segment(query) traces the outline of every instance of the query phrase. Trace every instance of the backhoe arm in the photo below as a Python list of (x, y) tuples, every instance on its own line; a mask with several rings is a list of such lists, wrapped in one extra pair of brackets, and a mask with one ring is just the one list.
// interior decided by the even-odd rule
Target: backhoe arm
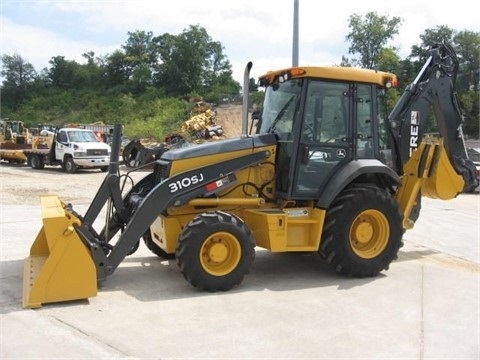
[[(419, 194), (433, 198), (444, 199), (450, 199), (456, 196), (461, 192), (475, 184), (476, 180), (475, 166), (468, 158), (465, 147), (462, 129), (464, 119), (455, 90), (455, 85), (458, 68), (458, 61), (454, 51), (448, 44), (440, 43), (434, 45), (429, 51), (429, 55), (424, 65), (413, 82), (406, 89), (389, 116), (389, 121), (393, 143), (393, 156), (397, 172), (402, 176), (402, 183), (397, 192), (397, 198), (404, 213), (404, 224), (406, 228), (412, 227), (415, 220), (411, 215), (412, 210), (419, 205)], [(425, 131), (432, 109), (440, 137), (426, 136)]]

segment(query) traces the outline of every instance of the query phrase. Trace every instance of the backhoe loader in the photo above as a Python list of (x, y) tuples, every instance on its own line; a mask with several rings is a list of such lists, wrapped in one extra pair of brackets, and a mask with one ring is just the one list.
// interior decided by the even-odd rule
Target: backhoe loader
[[(87, 211), (82, 216), (56, 196), (42, 196), (43, 226), (38, 234), (24, 263), (23, 307), (38, 308), (45, 304), (94, 297), (97, 293), (97, 284), (110, 276), (128, 255), (134, 253), (142, 240), (153, 253), (161, 257), (175, 259), (183, 276), (192, 286), (205, 291), (226, 291), (240, 284), (254, 262), (256, 246), (275, 252), (318, 252), (320, 261), (326, 261), (334, 271), (352, 277), (372, 277), (388, 269), (401, 247), (404, 231), (412, 228), (420, 213), (421, 196), (445, 200), (454, 198), (475, 180), (475, 167), (466, 155), (462, 132), (463, 118), (455, 91), (458, 62), (453, 49), (447, 44), (434, 44), (429, 50), (427, 61), (413, 82), (407, 88), (389, 115), (386, 110), (386, 92), (397, 85), (397, 78), (393, 73), (347, 67), (295, 67), (269, 72), (259, 78), (259, 84), (265, 88), (265, 99), (254, 134), (248, 133), (248, 94), (244, 93), (242, 128), (244, 133), (240, 137), (169, 150), (153, 163), (152, 171), (125, 192), (118, 164), (120, 126), (115, 126), (109, 171)], [(438, 124), (439, 136), (426, 136), (425, 127), (427, 118), (432, 109)], [(107, 215), (104, 226), (97, 231), (93, 223), (105, 207)], [(244, 89), (247, 89), (252, 62), (245, 67)]]

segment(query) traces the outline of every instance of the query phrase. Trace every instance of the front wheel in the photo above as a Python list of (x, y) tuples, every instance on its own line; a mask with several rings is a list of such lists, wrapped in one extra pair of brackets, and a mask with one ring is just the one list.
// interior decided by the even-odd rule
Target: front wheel
[(67, 157), (69, 158), (64, 159), (64, 168), (65, 172), (70, 173), (72, 174), (76, 172), (77, 168), (77, 167), (72, 158), (71, 157)]
[(398, 251), (402, 245), (403, 230), (402, 217), (397, 204), (391, 196), (382, 189), (364, 186), (348, 189), (342, 192), (334, 201), (327, 212), (326, 220), (319, 253), (338, 273), (354, 277), (363, 277), (376, 276), (380, 271), (388, 269), (390, 263), (397, 258)]
[(177, 263), (186, 280), (195, 287), (209, 291), (226, 291), (241, 283), (244, 277), (249, 271), (255, 256), (255, 243), (251, 232), (240, 218), (232, 214), (221, 211), (214, 211), (201, 214), (188, 223), (178, 240), (176, 251)]

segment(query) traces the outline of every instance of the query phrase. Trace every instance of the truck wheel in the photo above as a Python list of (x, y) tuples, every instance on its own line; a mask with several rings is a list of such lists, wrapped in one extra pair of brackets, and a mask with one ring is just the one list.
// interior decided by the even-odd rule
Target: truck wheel
[(162, 258), (167, 259), (173, 259), (175, 258), (175, 254), (169, 254), (166, 252), (155, 243), (152, 239), (150, 230), (149, 230), (143, 235), (143, 239), (145, 244), (150, 251), (154, 254)]
[(396, 202), (383, 190), (373, 187), (358, 187), (343, 191), (334, 201), (327, 212), (322, 239), (320, 246), (319, 253), (338, 273), (353, 277), (367, 277), (376, 276), (380, 271), (388, 269), (390, 263), (397, 258), (398, 251), (403, 244), (402, 240), (403, 232), (402, 216)]
[(38, 155), (32, 155), (30, 159), (30, 164), (32, 169), (43, 169), (45, 165), (44, 162), (43, 157), (41, 157)]
[(208, 291), (226, 291), (241, 283), (244, 277), (249, 271), (255, 257), (255, 243), (250, 230), (238, 216), (221, 211), (214, 211), (201, 214), (188, 223), (179, 238), (176, 250), (177, 263), (185, 279), (193, 286)]
[(108, 166), (104, 166), (100, 168), (101, 172), (107, 172), (109, 168)]
[(70, 173), (72, 174), (76, 172), (77, 168), (77, 167), (72, 158), (71, 157), (67, 157), (69, 158), (64, 159), (64, 168), (65, 172)]

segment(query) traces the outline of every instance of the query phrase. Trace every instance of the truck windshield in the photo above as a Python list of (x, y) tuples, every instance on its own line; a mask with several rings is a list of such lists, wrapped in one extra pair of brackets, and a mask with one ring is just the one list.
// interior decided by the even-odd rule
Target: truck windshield
[(291, 133), (293, 126), (293, 121), (300, 96), (303, 82), (303, 79), (294, 79), (281, 83), (277, 83), (267, 87), (265, 93), (265, 98), (263, 106), (261, 121), (260, 133)]
[(99, 142), (98, 138), (97, 138), (93, 132), (89, 131), (84, 131), (72, 130), (67, 132), (69, 141), (72, 142)]

